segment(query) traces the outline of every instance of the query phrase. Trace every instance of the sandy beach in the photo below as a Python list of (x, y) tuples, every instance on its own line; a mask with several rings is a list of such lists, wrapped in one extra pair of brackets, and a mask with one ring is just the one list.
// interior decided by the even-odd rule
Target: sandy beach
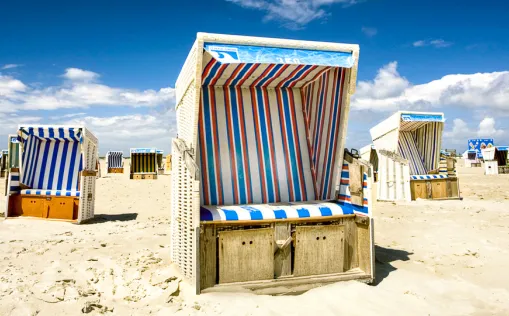
[[(246, 293), (218, 293), (195, 296), (171, 263), (169, 253), (170, 237), (171, 175), (161, 176), (155, 181), (133, 181), (127, 175), (106, 175), (104, 168), (103, 177), (97, 180), (95, 220), (88, 224), (78, 225), (62, 222), (27, 219), (0, 219), (0, 315), (96, 315), (100, 314), (123, 315), (398, 315), (509, 315), (509, 275), (505, 270), (509, 264), (509, 175), (485, 176), (481, 168), (466, 168), (458, 167), (463, 201), (417, 201), (409, 203), (375, 203), (376, 281), (372, 286), (353, 281), (320, 287), (299, 295), (269, 296)], [(0, 213), (5, 211), (5, 196), (0, 199)], [(5, 182), (1, 178), (0, 189), (3, 193)]]

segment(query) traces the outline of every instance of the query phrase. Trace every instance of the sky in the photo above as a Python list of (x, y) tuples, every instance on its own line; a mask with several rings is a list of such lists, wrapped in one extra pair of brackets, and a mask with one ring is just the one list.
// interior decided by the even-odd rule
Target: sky
[(330, 0), (283, 0), (123, 1), (25, 1), (0, 2), (0, 140), (15, 132), (19, 124), (50, 124), (85, 125), (99, 138), (101, 156), (109, 150), (128, 151), (130, 147), (157, 147), (168, 153), (171, 149), (171, 138), (176, 136), (175, 81), (198, 32), (205, 32), (360, 44), (360, 54), (357, 90), (352, 99), (346, 147), (359, 148), (372, 142), (368, 129), (398, 110), (436, 111), (445, 113), (446, 120), (443, 147), (465, 151), (468, 138), (495, 138), (495, 145), (509, 145), (509, 1), (486, 1)]

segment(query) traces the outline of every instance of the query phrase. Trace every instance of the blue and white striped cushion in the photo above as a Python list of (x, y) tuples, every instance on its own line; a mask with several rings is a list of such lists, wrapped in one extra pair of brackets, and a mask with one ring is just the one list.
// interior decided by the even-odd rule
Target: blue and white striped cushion
[(201, 221), (240, 221), (249, 220), (292, 219), (318, 217), (323, 217), (347, 214), (354, 214), (355, 206), (345, 203), (337, 201), (313, 201), (309, 202), (278, 203), (268, 204), (235, 205), (229, 206), (201, 206)]
[(29, 189), (27, 190), (23, 190), (22, 189), (21, 194), (30, 195), (41, 195), (60, 196), (68, 196), (79, 197), (80, 195), (80, 191), (72, 190), (43, 190)]
[(444, 179), (449, 177), (446, 175), (411, 175), (411, 180), (422, 180), (439, 179)]

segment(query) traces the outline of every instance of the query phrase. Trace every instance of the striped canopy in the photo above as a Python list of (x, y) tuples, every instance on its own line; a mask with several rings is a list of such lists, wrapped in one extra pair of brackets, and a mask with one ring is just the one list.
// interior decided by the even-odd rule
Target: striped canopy
[[(220, 52), (205, 48), (203, 64), (201, 100), (199, 119), (199, 157), (202, 173), (202, 205), (223, 205), (309, 201), (334, 198), (334, 183), (339, 177), (337, 157), (342, 109), (345, 95), (344, 90), (348, 69), (353, 66), (353, 56), (330, 53), (336, 57), (326, 58), (320, 52), (292, 50), (296, 59), (287, 60), (261, 54), (255, 58), (239, 47), (237, 57), (228, 49)], [(315, 58), (306, 59), (309, 53), (314, 53)], [(283, 55), (288, 52), (277, 51)]]
[(131, 173), (157, 173), (157, 162), (156, 164), (157, 150), (154, 148), (133, 148), (130, 150), (131, 166)]
[(122, 168), (123, 166), (123, 152), (121, 151), (109, 151), (106, 156), (107, 156), (107, 160), (108, 168)]
[(75, 191), (79, 190), (79, 173), (83, 168), (83, 161), (81, 144), (82, 138), (82, 128), (64, 127), (20, 127), (18, 131), (18, 139), (21, 144), (21, 166), (20, 183), (32, 189), (47, 190), (51, 191), (54, 190)]

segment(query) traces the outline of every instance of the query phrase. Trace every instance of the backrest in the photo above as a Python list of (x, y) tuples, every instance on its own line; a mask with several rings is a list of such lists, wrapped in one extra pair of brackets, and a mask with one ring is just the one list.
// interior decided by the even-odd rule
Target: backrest
[(30, 134), (24, 142), (22, 157), (22, 171), (21, 183), (33, 189), (58, 190), (78, 190), (79, 173), (82, 169), (82, 156), (80, 142), (66, 139), (44, 139)]
[(411, 132), (400, 132), (400, 136), (398, 145), (399, 149), (399, 153), (406, 159), (409, 160), (410, 174), (413, 175), (423, 175), (427, 173), (422, 157), (417, 148), (417, 145), (415, 137), (415, 133)]

